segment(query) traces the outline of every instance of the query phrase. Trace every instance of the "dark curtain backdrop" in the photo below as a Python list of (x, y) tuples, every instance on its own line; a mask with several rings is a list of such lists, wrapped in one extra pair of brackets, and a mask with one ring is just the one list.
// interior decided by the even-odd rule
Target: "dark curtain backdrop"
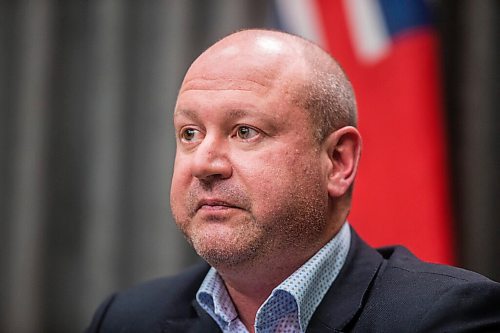
[[(85, 327), (98, 303), (110, 292), (153, 277), (174, 273), (197, 260), (173, 224), (169, 208), (169, 189), (175, 146), (171, 115), (180, 81), (190, 62), (215, 40), (239, 28), (270, 26), (270, 2), (253, 0), (77, 1), (52, 0), (14, 1), (5, 0), (0, 3), (0, 332), (80, 332)], [(458, 231), (457, 250), (462, 264), (500, 281), (499, 244), (500, 113), (496, 105), (500, 81), (499, 27), (500, 15), (499, 1), (444, 1), (435, 1), (442, 40), (443, 67), (451, 154), (456, 227)]]

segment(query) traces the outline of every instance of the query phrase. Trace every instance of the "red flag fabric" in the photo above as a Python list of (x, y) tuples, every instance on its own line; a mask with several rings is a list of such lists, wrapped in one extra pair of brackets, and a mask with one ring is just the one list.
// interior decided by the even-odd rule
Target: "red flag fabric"
[(437, 36), (424, 1), (362, 0), (284, 0), (276, 1), (277, 15), (281, 28), (316, 41), (337, 58), (352, 81), (357, 98), (359, 114), (359, 126), (363, 139), (363, 150), (360, 167), (355, 186), (353, 205), (349, 220), (362, 237), (374, 246), (402, 244), (408, 247), (421, 258), (429, 261), (443, 263), (454, 263), (453, 238), (452, 234), (445, 137), (441, 99)]

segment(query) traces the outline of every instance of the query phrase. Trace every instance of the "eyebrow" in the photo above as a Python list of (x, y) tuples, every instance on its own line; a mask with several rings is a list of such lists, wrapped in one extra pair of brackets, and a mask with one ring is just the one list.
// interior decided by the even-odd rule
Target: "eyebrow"
[(196, 112), (189, 109), (175, 109), (173, 115), (174, 117), (179, 115), (184, 116), (195, 119), (195, 120), (199, 120), (199, 118)]
[[(252, 111), (244, 109), (232, 109), (228, 111), (228, 118), (233, 119), (243, 118), (246, 116), (251, 116), (255, 115), (262, 118), (267, 121), (270, 127), (271, 126), (274, 130), (276, 127), (272, 121), (274, 117), (270, 115), (256, 111)], [(198, 115), (194, 110), (188, 109), (178, 109), (174, 111), (174, 116), (184, 116), (191, 119), (195, 121), (202, 121)]]
[(229, 116), (232, 118), (240, 118), (246, 116), (252, 112), (242, 109), (234, 109), (229, 111)]

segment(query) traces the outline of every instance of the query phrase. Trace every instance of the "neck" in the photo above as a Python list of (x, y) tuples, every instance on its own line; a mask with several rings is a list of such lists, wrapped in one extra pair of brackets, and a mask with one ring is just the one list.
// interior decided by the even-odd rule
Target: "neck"
[(253, 332), (256, 315), (257, 311), (270, 295), (273, 290), (301, 266), (321, 248), (325, 244), (318, 244), (316, 247), (307, 249), (294, 250), (293, 253), (283, 253), (279, 256), (275, 255), (271, 257), (267, 256), (263, 259), (239, 264), (235, 267), (220, 266), (216, 268), (224, 282), (242, 323), (246, 326), (249, 332)]
[(241, 321), (250, 332), (254, 332), (254, 325), (257, 311), (270, 295), (274, 289), (307, 261), (337, 233), (342, 224), (331, 227), (332, 228), (323, 234), (328, 235), (314, 244), (310, 244), (297, 248), (291, 247), (277, 251), (281, 254), (271, 253), (262, 253), (263, 255), (248, 262), (241, 263), (235, 266), (231, 266), (219, 265), (215, 267), (222, 278), (239, 316)]

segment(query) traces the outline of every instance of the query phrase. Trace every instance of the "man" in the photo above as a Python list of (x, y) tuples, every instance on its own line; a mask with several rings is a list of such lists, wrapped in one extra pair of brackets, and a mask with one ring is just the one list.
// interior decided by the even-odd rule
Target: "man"
[(356, 107), (351, 85), (337, 63), (319, 47), (298, 37), (275, 31), (247, 30), (230, 35), (209, 48), (190, 67), (180, 89), (174, 114), (177, 148), (171, 192), (171, 205), (175, 221), (198, 253), (206, 262), (176, 277), (157, 280), (111, 296), (98, 310), (88, 332), (334, 332), (347, 331), (374, 332), (425, 332), (500, 331), (500, 285), (477, 274), (455, 268), (422, 263), (401, 246), (375, 250), (365, 244), (346, 223), (361, 147), (361, 138), (356, 126)]

